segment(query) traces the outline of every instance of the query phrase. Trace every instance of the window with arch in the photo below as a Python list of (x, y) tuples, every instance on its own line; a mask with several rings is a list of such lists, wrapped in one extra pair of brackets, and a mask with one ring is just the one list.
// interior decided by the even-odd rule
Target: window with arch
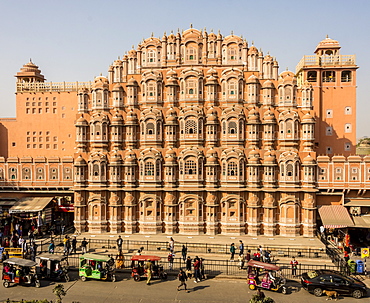
[(196, 93), (196, 81), (192, 79), (188, 79), (190, 80), (187, 80), (187, 90), (188, 94), (190, 94), (191, 95)]
[(144, 166), (144, 170), (145, 176), (154, 176), (154, 168), (155, 168), (153, 163), (150, 161), (146, 161)]
[(186, 160), (185, 162), (184, 169), (185, 167), (184, 171), (185, 175), (193, 175), (197, 174), (197, 166), (195, 162), (196, 161), (190, 160)]
[(30, 168), (26, 167), (27, 168), (23, 168), (22, 171), (22, 179), (27, 180), (31, 179), (31, 172)]
[(186, 59), (189, 60), (196, 60), (197, 58), (196, 52), (196, 48), (192, 47), (188, 47), (186, 51)]
[(317, 71), (308, 71), (307, 76), (308, 83), (309, 82), (316, 82), (317, 80)]
[(237, 82), (234, 80), (230, 80), (228, 83), (228, 94), (232, 96), (232, 95), (236, 95), (237, 91)]
[(233, 121), (230, 121), (228, 124), (228, 134), (237, 134), (237, 123)]
[(185, 134), (196, 134), (197, 132), (197, 122), (194, 120), (190, 119), (185, 122)]
[(148, 62), (151, 63), (152, 63), (156, 62), (156, 51), (152, 49), (150, 50), (149, 50), (147, 55), (148, 59)]
[(17, 179), (17, 169), (13, 167), (9, 168), (9, 175), (11, 180), (13, 180)]
[(227, 168), (227, 175), (230, 176), (237, 176), (237, 166), (236, 162), (232, 161), (230, 161), (229, 163), (228, 161)]
[(291, 103), (292, 101), (292, 88), (289, 86), (288, 86), (284, 88), (285, 100), (286, 102)]
[(152, 97), (155, 96), (156, 90), (156, 86), (154, 82), (152, 81), (148, 83), (147, 84), (147, 95), (148, 97)]
[(324, 71), (322, 77), (323, 75), (323, 82), (335, 82), (336, 80), (336, 72), (334, 71)]
[(232, 61), (237, 59), (237, 49), (233, 47), (232, 47), (228, 49), (228, 61)]
[(99, 176), (100, 171), (99, 166), (99, 164), (93, 164), (92, 176), (93, 175), (95, 177)]
[(292, 163), (288, 163), (286, 166), (286, 176), (291, 177), (293, 176), (293, 165)]
[(150, 122), (149, 121), (146, 125), (146, 134), (149, 135), (154, 135), (155, 133), (155, 128), (154, 123)]

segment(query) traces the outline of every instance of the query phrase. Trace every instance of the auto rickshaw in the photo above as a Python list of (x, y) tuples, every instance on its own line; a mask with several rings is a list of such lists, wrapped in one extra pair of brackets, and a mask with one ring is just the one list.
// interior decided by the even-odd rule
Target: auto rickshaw
[(286, 280), (282, 275), (279, 266), (273, 264), (261, 262), (259, 261), (251, 260), (247, 262), (248, 274), (248, 280), (247, 282), (251, 290), (255, 290), (257, 287), (277, 292), (281, 291), (281, 293), (285, 294), (287, 293)]
[(35, 272), (36, 262), (29, 260), (17, 258), (9, 258), (3, 262), (3, 276), (2, 274), (3, 285), (5, 288), (9, 287), (11, 283), (22, 285), (33, 285), (36, 287), (40, 287), (40, 282)]
[(115, 264), (114, 259), (108, 256), (97, 254), (87, 253), (80, 256), (79, 275), (83, 282), (87, 280), (87, 278), (93, 279), (104, 280), (109, 280), (113, 282), (117, 281), (116, 280), (115, 271)]
[(153, 264), (152, 280), (153, 279), (163, 279), (163, 280), (167, 279), (167, 273), (163, 271), (163, 266), (159, 264), (160, 259), (162, 258), (158, 256), (148, 255), (136, 255), (131, 258), (131, 265), (132, 271), (131, 276), (135, 279), (133, 280), (137, 282), (140, 281), (142, 277), (145, 278), (147, 277), (147, 273), (145, 269), (145, 263), (149, 261)]
[(55, 281), (59, 281), (64, 280), (69, 283), (70, 279), (68, 273), (66, 259), (68, 258), (65, 256), (50, 254), (40, 254), (40, 255), (36, 256), (36, 262), (37, 266), (36, 268), (36, 272), (40, 280), (41, 279), (46, 279)]

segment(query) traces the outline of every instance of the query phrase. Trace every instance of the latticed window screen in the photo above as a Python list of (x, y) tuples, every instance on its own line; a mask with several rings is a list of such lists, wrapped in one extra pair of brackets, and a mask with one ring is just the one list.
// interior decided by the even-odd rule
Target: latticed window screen
[(185, 174), (190, 175), (196, 174), (197, 170), (196, 172), (196, 163), (192, 160), (187, 160), (185, 163)]
[(153, 176), (154, 174), (154, 164), (151, 162), (147, 161), (146, 163), (145, 161), (145, 175), (148, 176)]
[(231, 134), (236, 134), (237, 132), (237, 126), (236, 122), (232, 121), (230, 123), (229, 121), (228, 128), (228, 133)]
[(286, 165), (286, 175), (289, 176), (293, 176), (293, 165), (290, 163)]
[(185, 124), (185, 133), (188, 134), (193, 134), (197, 133), (197, 124), (195, 120), (187, 120)]
[(147, 122), (146, 129), (146, 134), (150, 135), (154, 134), (154, 124), (150, 122), (148, 124)]
[(227, 175), (230, 176), (236, 176), (237, 174), (237, 164), (234, 162), (232, 161), (228, 163), (228, 168)]

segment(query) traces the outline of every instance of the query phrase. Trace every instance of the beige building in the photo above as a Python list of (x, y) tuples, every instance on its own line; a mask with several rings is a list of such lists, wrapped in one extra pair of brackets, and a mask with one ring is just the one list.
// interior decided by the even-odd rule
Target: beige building
[[(1, 119), (0, 136), (4, 142), (1, 146), (3, 185), (8, 188), (11, 182), (21, 188), (38, 186), (46, 189), (74, 191), (75, 228), (94, 233), (153, 233), (260, 235), (313, 236), (316, 230), (317, 208), (320, 204), (342, 203), (338, 199), (330, 200), (324, 192), (333, 188), (329, 182), (321, 182), (324, 166), (331, 161), (330, 154), (341, 154), (347, 170), (353, 162), (345, 157), (355, 153), (356, 81), (356, 66), (354, 56), (341, 56), (339, 42), (328, 38), (319, 43), (313, 56), (304, 56), (297, 68), (296, 74), (289, 71), (279, 73), (276, 59), (263, 53), (244, 39), (232, 34), (225, 37), (191, 28), (183, 32), (159, 38), (150, 37), (109, 66), (108, 77), (99, 76), (91, 83), (47, 83), (38, 68), (31, 62), (25, 65), (17, 75), (17, 119)], [(343, 178), (340, 189), (346, 188), (351, 192), (353, 182), (345, 183)], [(317, 153), (327, 155), (324, 161), (317, 162)], [(358, 174), (359, 182), (366, 183), (364, 174)], [(358, 159), (363, 164), (367, 159)]]

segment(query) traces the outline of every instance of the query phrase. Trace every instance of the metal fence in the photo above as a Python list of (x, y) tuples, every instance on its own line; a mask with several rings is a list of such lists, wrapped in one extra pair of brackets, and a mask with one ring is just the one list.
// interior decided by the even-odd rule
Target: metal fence
[[(263, 249), (270, 251), (272, 256), (276, 258), (281, 257), (290, 257), (309, 258), (328, 259), (329, 257), (326, 253), (325, 249), (297, 248), (274, 246), (263, 246)], [(197, 254), (230, 254), (230, 245), (226, 244), (191, 243), (183, 242), (176, 242), (175, 249), (177, 252), (181, 251), (182, 245), (186, 245), (188, 253)], [(128, 240), (124, 239), (123, 242), (122, 249), (132, 252), (143, 248), (146, 251), (163, 251), (168, 249), (168, 242), (144, 241)], [(115, 239), (88, 239), (88, 250), (101, 249), (117, 249), (117, 244)], [(255, 245), (245, 245), (245, 251), (250, 250), (252, 253), (256, 251), (258, 247), (258, 243)], [(77, 245), (79, 246), (81, 242), (80, 239)], [(54, 240), (56, 246), (58, 242)], [(58, 244), (62, 242), (61, 238)], [(44, 244), (43, 248), (45, 248)]]
[[(244, 265), (241, 270), (239, 262), (232, 262), (229, 260), (211, 260), (205, 259), (203, 262), (205, 270), (205, 275), (211, 277), (222, 276), (226, 276), (243, 278), (247, 278), (247, 268), (244, 263)], [(306, 272), (321, 269), (338, 270), (338, 266), (322, 264), (324, 265), (310, 264), (299, 264), (297, 270), (296, 276), (300, 276), (304, 272)], [(162, 258), (162, 262), (160, 262), (166, 272), (176, 274), (180, 268), (186, 269), (186, 264), (182, 258), (175, 258), (173, 264), (172, 268), (170, 270), (170, 265), (166, 258)], [(287, 263), (276, 263), (280, 268), (282, 273), (287, 279), (291, 279), (295, 278), (292, 273), (291, 265)], [(73, 269), (77, 269), (79, 265), (79, 255), (72, 255), (68, 257), (68, 263), (69, 267)], [(124, 266), (123, 273), (131, 273), (131, 261), (129, 257), (124, 260)]]

